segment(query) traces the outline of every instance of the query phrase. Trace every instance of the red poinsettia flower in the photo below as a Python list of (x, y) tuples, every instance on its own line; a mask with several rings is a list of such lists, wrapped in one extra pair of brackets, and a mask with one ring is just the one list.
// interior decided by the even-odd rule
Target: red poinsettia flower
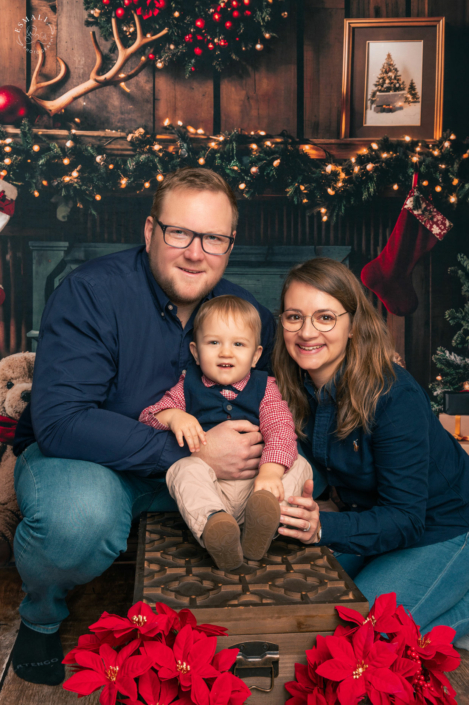
[(195, 638), (198, 636), (188, 624), (178, 633), (172, 650), (166, 644), (155, 642), (145, 642), (144, 647), (145, 652), (156, 666), (161, 680), (177, 678), (183, 690), (192, 689), (194, 684), (198, 679), (209, 678), (215, 678), (221, 674), (211, 664), (215, 652), (217, 639), (213, 637)]
[(64, 689), (76, 693), (81, 697), (90, 694), (99, 688), (105, 686), (99, 698), (102, 705), (115, 705), (118, 693), (128, 696), (135, 700), (137, 696), (137, 687), (134, 679), (141, 675), (151, 667), (151, 660), (146, 656), (130, 656), (140, 644), (139, 640), (134, 640), (117, 654), (107, 643), (101, 646), (98, 655), (90, 651), (80, 651), (76, 653), (76, 662), (84, 669), (71, 676), (63, 685)]
[[(176, 679), (161, 681), (160, 680), (154, 670), (150, 669), (139, 678), (138, 689), (139, 694), (147, 705), (168, 705), (174, 701), (178, 694), (178, 684)], [(126, 699), (121, 701), (127, 705), (141, 705), (142, 701)]]
[(180, 628), (182, 628), (188, 624), (194, 629), (200, 632), (202, 632), (210, 636), (223, 636), (227, 634), (227, 628), (211, 624), (198, 624), (194, 615), (189, 609), (182, 609), (179, 613), (179, 618)]
[[(358, 626), (370, 622), (376, 632), (389, 634), (398, 632), (402, 626), (396, 614), (396, 593), (392, 592), (393, 593), (383, 594), (376, 599), (366, 618), (357, 611), (343, 606), (336, 606), (336, 610), (344, 621), (355, 622)], [(349, 633), (354, 633), (358, 627), (349, 629)]]
[(104, 612), (98, 621), (89, 627), (90, 630), (98, 634), (111, 632), (118, 638), (128, 635), (134, 630), (138, 630), (140, 638), (154, 637), (158, 634), (164, 634), (168, 633), (171, 626), (171, 620), (167, 615), (155, 614), (149, 606), (143, 602), (138, 602), (130, 608), (126, 618)]
[(320, 665), (317, 669), (318, 674), (333, 681), (341, 682), (336, 692), (340, 705), (355, 705), (366, 695), (370, 696), (374, 690), (383, 693), (403, 694), (403, 688), (400, 678), (389, 669), (396, 658), (395, 647), (381, 641), (374, 641), (373, 625), (369, 622), (360, 626), (354, 635), (351, 642), (343, 638), (332, 636), (326, 638), (327, 645), (333, 658)]

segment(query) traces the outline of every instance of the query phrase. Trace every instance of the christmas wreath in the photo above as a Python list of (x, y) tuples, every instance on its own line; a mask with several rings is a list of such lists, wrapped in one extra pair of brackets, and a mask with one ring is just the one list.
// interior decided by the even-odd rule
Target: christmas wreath
[(247, 62), (252, 54), (263, 50), (265, 41), (277, 36), (274, 31), (281, 21), (288, 16), (287, 0), (221, 0), (215, 3), (208, 0), (195, 0), (189, 3), (182, 0), (84, 0), (84, 6), (88, 13), (85, 25), (98, 27), (103, 39), (112, 39), (113, 35), (111, 20), (114, 15), (120, 23), (120, 35), (125, 46), (132, 44), (135, 39), (136, 29), (132, 13), (136, 13), (143, 22), (144, 33), (154, 35), (167, 28), (166, 42), (156, 46), (153, 58), (158, 68), (162, 68), (171, 61), (176, 60), (184, 64), (187, 75), (199, 68), (214, 66), (219, 72), (233, 62)]

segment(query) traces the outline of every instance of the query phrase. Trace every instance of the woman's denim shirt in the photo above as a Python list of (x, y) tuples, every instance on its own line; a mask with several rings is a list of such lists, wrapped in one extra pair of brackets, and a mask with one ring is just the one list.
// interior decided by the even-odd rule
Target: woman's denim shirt
[(338, 551), (363, 555), (374, 555), (405, 547), (427, 545), (450, 539), (469, 531), (469, 457), (456, 440), (442, 426), (432, 411), (428, 396), (408, 372), (399, 366), (393, 365), (397, 378), (390, 390), (379, 399), (371, 433), (365, 434), (362, 428), (357, 428), (342, 441), (337, 438), (336, 388), (333, 384), (322, 390), (319, 400), (309, 377), (304, 380), (311, 411), (305, 430), (308, 440), (300, 442), (302, 454), (314, 465), (315, 486), (334, 486), (345, 507), (340, 513), (321, 512), (322, 537), (321, 544)]

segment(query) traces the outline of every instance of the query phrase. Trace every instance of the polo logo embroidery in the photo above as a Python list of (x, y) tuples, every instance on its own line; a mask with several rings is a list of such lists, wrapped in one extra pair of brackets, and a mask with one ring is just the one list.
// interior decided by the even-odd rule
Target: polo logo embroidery
[(358, 452), (359, 450), (359, 446), (357, 440), (354, 440), (353, 443), (353, 448), (355, 452)]

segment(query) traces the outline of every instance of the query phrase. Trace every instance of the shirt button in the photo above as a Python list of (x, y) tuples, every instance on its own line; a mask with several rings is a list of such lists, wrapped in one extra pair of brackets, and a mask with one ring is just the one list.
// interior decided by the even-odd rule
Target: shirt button
[(170, 311), (173, 310), (173, 305), (170, 304), (169, 303), (168, 308)]
[(163, 312), (161, 312), (161, 316), (164, 317), (165, 315), (165, 313)]
[(357, 508), (358, 505), (354, 503), (350, 506), (352, 506), (352, 508)]
[(228, 404), (226, 408), (228, 411), (231, 411), (233, 407), (231, 406), (233, 405)]

